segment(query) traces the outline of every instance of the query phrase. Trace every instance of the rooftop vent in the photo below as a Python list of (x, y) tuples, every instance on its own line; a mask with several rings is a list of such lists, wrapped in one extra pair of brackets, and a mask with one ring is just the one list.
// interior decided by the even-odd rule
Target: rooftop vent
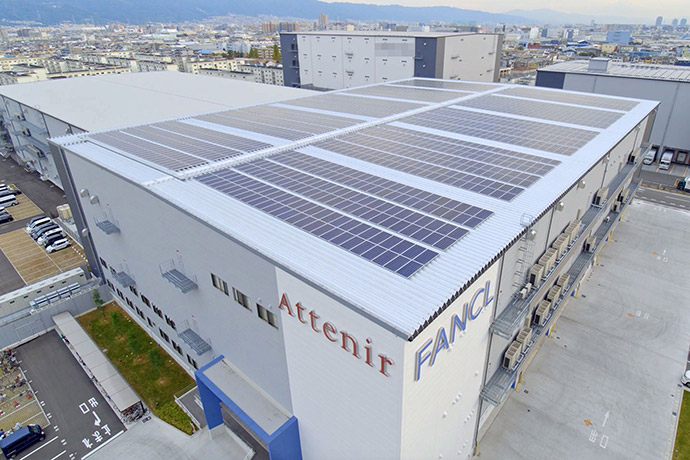
[(592, 58), (589, 63), (589, 72), (607, 72), (610, 59), (606, 58)]

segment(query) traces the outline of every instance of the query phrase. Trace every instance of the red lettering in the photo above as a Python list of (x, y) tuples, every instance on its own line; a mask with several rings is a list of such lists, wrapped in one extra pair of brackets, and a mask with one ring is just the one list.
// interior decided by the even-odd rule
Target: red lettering
[(337, 338), (331, 336), (330, 334), (333, 333), (337, 333), (337, 331), (334, 325), (326, 321), (323, 325), (323, 331), (325, 336), (328, 340), (332, 342), (336, 342)]
[(350, 350), (347, 344), (347, 339), (349, 339), (352, 344), (353, 348), (352, 352), (353, 356), (359, 358), (358, 349), (358, 344), (355, 338), (344, 331), (341, 331), (342, 340), (342, 344), (341, 348), (346, 351), (350, 351)]
[(380, 372), (381, 373), (386, 376), (390, 376), (387, 370), (387, 364), (393, 365), (393, 361), (384, 355), (382, 354), (377, 355), (379, 356), (381, 361)]
[(291, 307), (287, 298), (286, 294), (283, 294), (279, 305), (279, 309), (283, 309), (284, 306), (290, 316), (294, 316)]
[(372, 367), (375, 366), (372, 364), (371, 357), (372, 350), (371, 347), (371, 343), (372, 343), (370, 338), (367, 338), (366, 341), (367, 345), (364, 346), (365, 350), (365, 362)]
[(305, 309), (301, 304), (299, 301), (296, 305), (297, 309), (297, 316), (300, 322), (306, 325), (307, 321), (304, 320), (302, 316), (302, 312), (306, 310)]
[(319, 316), (315, 314), (313, 310), (309, 312), (309, 316), (311, 321), (311, 326), (315, 333), (316, 332), (321, 332), (315, 326), (315, 319), (318, 319), (319, 317)]

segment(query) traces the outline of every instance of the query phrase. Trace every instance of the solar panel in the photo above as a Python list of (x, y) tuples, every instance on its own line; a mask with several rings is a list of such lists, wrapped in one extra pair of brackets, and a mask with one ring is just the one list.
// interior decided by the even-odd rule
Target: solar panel
[(608, 127), (624, 115), (623, 113), (576, 107), (513, 98), (496, 95), (487, 95), (469, 100), (458, 102), (457, 106), (469, 107), (486, 110), (561, 122), (604, 129)]
[(313, 133), (300, 130), (291, 129), (284, 127), (278, 126), (249, 119), (249, 117), (243, 116), (238, 113), (228, 112), (221, 112), (212, 114), (197, 116), (196, 119), (230, 127), (290, 140), (297, 140), (312, 136)]
[(112, 132), (89, 135), (91, 139), (116, 148), (122, 151), (163, 167), (178, 172), (183, 170), (202, 165), (207, 164), (207, 161), (161, 145), (131, 136), (121, 132), (115, 131)]
[(422, 107), (424, 105), (410, 102), (390, 101), (379, 99), (364, 98), (339, 94), (322, 94), (315, 97), (308, 97), (281, 102), (284, 104), (317, 109), (359, 115), (369, 117), (385, 117)]
[(452, 82), (440, 80), (418, 80), (416, 79), (393, 83), (395, 85), (412, 86), (417, 87), (438, 88), (452, 90), (457, 90), (475, 92), (482, 92), (497, 87), (493, 85), (477, 83), (455, 82)]
[(442, 102), (468, 95), (473, 93), (467, 92), (436, 90), (432, 90), (417, 88), (401, 87), (384, 85), (382, 86), (375, 86), (352, 90), (347, 91), (348, 94), (358, 94), (375, 96), (402, 99), (430, 102)]
[(182, 135), (147, 126), (124, 129), (122, 132), (178, 150), (183, 151), (189, 154), (213, 161), (216, 161), (236, 156), (241, 155), (243, 152)]
[(235, 167), (238, 171), (277, 186), (321, 204), (325, 205), (405, 236), (413, 240), (444, 250), (468, 232), (467, 230), (434, 218), (375, 197), (275, 163), (260, 159)]
[(583, 94), (576, 94), (558, 91), (550, 91), (533, 88), (516, 87), (501, 91), (500, 94), (543, 100), (575, 104), (594, 107), (626, 111), (631, 110), (637, 106), (638, 102), (596, 96)]
[(204, 140), (244, 152), (252, 152), (270, 147), (273, 145), (262, 142), (225, 133), (210, 129), (200, 127), (177, 121), (168, 121), (151, 125), (151, 126), (169, 131)]
[(390, 180), (294, 151), (290, 151), (267, 157), (269, 161), (286, 165), (308, 173), (378, 197), (394, 203), (426, 213), (467, 227), (474, 228), (494, 213), (490, 211), (397, 182)]
[(292, 225), (402, 276), (409, 277), (437, 256), (437, 252), (317, 204), (232, 170), (225, 170), (197, 177), (197, 180), (223, 193)]
[(274, 105), (263, 105), (244, 108), (239, 110), (240, 112), (247, 113), (257, 114), (283, 122), (287, 120), (306, 122), (318, 126), (334, 129), (349, 127), (360, 122), (351, 118), (341, 117), (332, 115), (318, 114), (298, 109), (292, 109), (281, 107)]
[(576, 128), (560, 126), (546, 123), (517, 119), (504, 116), (484, 114), (448, 107), (442, 107), (401, 119), (400, 122), (407, 123), (469, 136), (565, 155), (571, 155), (597, 136), (597, 132)]

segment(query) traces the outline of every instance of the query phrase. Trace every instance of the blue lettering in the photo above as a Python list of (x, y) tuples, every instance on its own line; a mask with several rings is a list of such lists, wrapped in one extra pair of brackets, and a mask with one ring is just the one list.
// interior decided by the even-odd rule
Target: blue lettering
[(494, 299), (494, 295), (489, 298), (490, 292), (490, 281), (488, 281), (487, 280), (485, 289), (484, 306), (488, 307)]
[(452, 318), (451, 324), (450, 343), (454, 343), (455, 339), (456, 329), (459, 327), (464, 332), (466, 328), (467, 318), (468, 305), (469, 304), (465, 303), (463, 309), (463, 316), (461, 319), (456, 313)]
[(480, 295), (481, 293), (485, 292), (484, 288), (480, 288), (474, 295), (471, 303), (470, 312), (470, 319), (473, 320), (477, 318), (482, 311), (484, 307), (482, 304), (479, 309), (476, 313), (475, 315), (474, 310), (474, 309), (476, 301)]
[(440, 350), (444, 348), (449, 350), (449, 344), (445, 330), (442, 326), (438, 331), (436, 336), (435, 345), (431, 360), (429, 366), (433, 366), (437, 355)]
[(415, 381), (419, 381), (421, 374), (421, 366), (431, 357), (431, 353), (424, 354), (426, 350), (432, 343), (432, 339), (430, 339), (416, 352), (415, 359), (416, 364), (415, 377)]

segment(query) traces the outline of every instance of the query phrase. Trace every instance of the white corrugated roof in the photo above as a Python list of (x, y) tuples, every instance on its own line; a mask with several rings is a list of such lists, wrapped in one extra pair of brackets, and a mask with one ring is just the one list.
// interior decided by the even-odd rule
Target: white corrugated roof
[(158, 72), (144, 72), (91, 76), (0, 86), (0, 94), (47, 114), (86, 131), (113, 129), (124, 126), (152, 122), (157, 120), (219, 110), (251, 104), (255, 104), (308, 95), (310, 91), (287, 87), (239, 81), (172, 71)]
[[(657, 106), (656, 102), (508, 85), (488, 85), (486, 91), (466, 93), (467, 88), (456, 88), (458, 97), (442, 103), (428, 102), (412, 107), (405, 105), (402, 114), (394, 110), (400, 99), (347, 94), (347, 90), (313, 96), (307, 105), (275, 104), (276, 109), (287, 107), (302, 111), (305, 116), (350, 110), (341, 116), (351, 118), (356, 125), (295, 141), (276, 141), (272, 147), (179, 173), (119, 155), (116, 149), (106, 149), (87, 135), (72, 136), (67, 147), (76, 154), (98, 160), (101, 165), (142, 184), (152, 192), (267, 257), (282, 267), (343, 300), (347, 304), (402, 336), (410, 337), (511, 243), (523, 230), (523, 215), (538, 217)], [(314, 157), (492, 211), (491, 216), (407, 279), (402, 276), (222, 193), (193, 179), (204, 174), (287, 150), (295, 150)], [(495, 198), (311, 145), (321, 139), (346, 138), (349, 133), (358, 133), (374, 125), (402, 127), (421, 134), (432, 134), (494, 148), (502, 148), (520, 154), (561, 161), (558, 165), (510, 201)], [(472, 126), (474, 121), (487, 116), (495, 124), (487, 136), (510, 134), (501, 123), (526, 123), (531, 132), (518, 133), (527, 144), (518, 145), (505, 138), (488, 139), (479, 134), (446, 132), (442, 126), (424, 127), (407, 118), (412, 114), (440, 114), (435, 108), (472, 117), (457, 126)], [(569, 156), (530, 147), (528, 143), (541, 137), (551, 141), (573, 142), (567, 135), (572, 132), (593, 138)], [(271, 136), (258, 136), (247, 130), (191, 119), (184, 123), (213, 127), (217, 131), (271, 142)], [(351, 114), (359, 107), (369, 114), (367, 104), (381, 104), (374, 109), (394, 111), (381, 118)], [(396, 82), (387, 84), (403, 89), (416, 82), (417, 89), (429, 84), (437, 86), (440, 81), (418, 79), (403, 85)], [(591, 127), (591, 120), (612, 115), (617, 119), (605, 127)], [(545, 133), (550, 128), (564, 136), (561, 140)], [(288, 126), (295, 120), (276, 120), (272, 123)], [(349, 99), (340, 108), (334, 96)], [(319, 98), (329, 103), (325, 109), (319, 108)], [(388, 142), (381, 142), (380, 148), (386, 150)], [(427, 91), (442, 91), (435, 86)]]
[(684, 66), (658, 65), (650, 64), (625, 63), (609, 62), (608, 67), (606, 71), (589, 70), (589, 60), (574, 60), (556, 64), (539, 69), (539, 71), (575, 73), (648, 79), (678, 81), (690, 82), (690, 67)]

